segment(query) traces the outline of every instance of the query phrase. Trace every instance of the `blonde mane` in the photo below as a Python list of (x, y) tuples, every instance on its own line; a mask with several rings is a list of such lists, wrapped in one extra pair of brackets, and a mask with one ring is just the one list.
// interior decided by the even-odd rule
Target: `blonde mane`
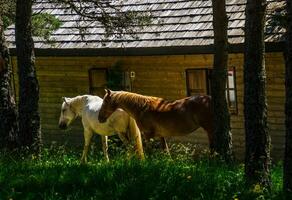
[(81, 95), (83, 96), (78, 96), (71, 98), (70, 99), (67, 103), (70, 105), (70, 109), (74, 112), (79, 116), (81, 115), (81, 111), (87, 97), (87, 95)]
[(146, 96), (134, 93), (127, 92), (123, 91), (114, 91), (116, 92), (112, 92), (111, 99), (112, 97), (113, 102), (120, 103), (130, 104), (134, 104), (139, 108), (143, 110), (145, 109), (149, 110), (153, 110), (157, 107), (158, 103), (159, 102), (164, 101), (162, 98), (150, 96)]

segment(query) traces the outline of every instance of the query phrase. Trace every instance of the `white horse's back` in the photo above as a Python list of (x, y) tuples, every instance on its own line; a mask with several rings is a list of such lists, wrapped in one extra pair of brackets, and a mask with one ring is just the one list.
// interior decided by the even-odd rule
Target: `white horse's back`
[(98, 115), (103, 101), (100, 97), (96, 96), (86, 95), (86, 101), (85, 101), (83, 110), (81, 116), (84, 128), (89, 128), (93, 131), (101, 135), (108, 136), (114, 135), (118, 133), (126, 133), (128, 128), (129, 121), (129, 117), (127, 113), (122, 110), (121, 109), (116, 111), (109, 119), (106, 123), (100, 123), (98, 119)]
[(86, 99), (86, 106), (90, 111), (98, 113), (100, 109), (103, 102), (103, 99), (97, 96), (87, 95), (85, 95)]

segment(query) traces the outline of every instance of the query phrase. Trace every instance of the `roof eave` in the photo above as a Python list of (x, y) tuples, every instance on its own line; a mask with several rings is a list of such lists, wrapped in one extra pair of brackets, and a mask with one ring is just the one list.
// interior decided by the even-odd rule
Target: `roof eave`
[[(55, 57), (78, 56), (82, 57), (101, 56), (143, 56), (166, 55), (179, 55), (202, 54), (212, 54), (214, 53), (213, 49), (213, 45), (207, 45), (203, 46), (182, 46), (160, 47), (152, 47), (130, 48), (110, 48), (88, 49), (81, 48), (71, 49), (59, 49), (55, 48), (41, 49), (35, 48), (35, 55), (39, 57)], [(285, 46), (285, 42), (266, 42), (266, 52), (282, 52)], [(244, 53), (244, 44), (229, 44), (229, 53)], [(12, 56), (16, 56), (16, 49), (11, 47), (10, 51)]]

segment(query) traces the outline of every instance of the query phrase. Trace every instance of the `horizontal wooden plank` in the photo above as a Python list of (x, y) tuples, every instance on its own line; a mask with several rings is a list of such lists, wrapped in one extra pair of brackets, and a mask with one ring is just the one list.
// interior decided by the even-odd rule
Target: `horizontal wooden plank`
[(41, 63), (37, 65), (36, 70), (39, 71), (48, 71), (61, 72), (74, 71), (72, 72), (79, 71), (77, 72), (84, 71), (88, 71), (88, 67), (86, 67), (82, 65), (75, 65), (77, 64), (71, 65), (66, 65), (66, 62), (60, 63), (59, 63), (56, 65), (53, 64), (49, 62), (44, 62), (46, 63)]
[(40, 70), (42, 71), (38, 71), (37, 74), (39, 76), (52, 76), (56, 77), (54, 76), (71, 77), (88, 77), (88, 73), (83, 71), (75, 71), (77, 72), (73, 71), (54, 71)]
[[(73, 92), (69, 91), (59, 92), (50, 92), (50, 93), (46, 91), (40, 91), (41, 98), (48, 98), (53, 97), (51, 98), (61, 97), (74, 97), (80, 95), (80, 92)], [(61, 99), (62, 98), (60, 98), (60, 102), (62, 102)]]
[(80, 82), (82, 82), (80, 81), (89, 83), (89, 78), (85, 76), (80, 77), (78, 76), (53, 76), (41, 75), (43, 76), (38, 76), (39, 81), (44, 82), (61, 82), (66, 81), (70, 82), (71, 81), (75, 81), (76, 84), (76, 81)]
[(281, 117), (280, 118), (278, 117), (269, 117), (268, 119), (270, 123), (280, 124), (284, 124), (285, 122), (285, 118)]
[(243, 122), (232, 122), (231, 124), (231, 128), (242, 128), (243, 130), (244, 126)]

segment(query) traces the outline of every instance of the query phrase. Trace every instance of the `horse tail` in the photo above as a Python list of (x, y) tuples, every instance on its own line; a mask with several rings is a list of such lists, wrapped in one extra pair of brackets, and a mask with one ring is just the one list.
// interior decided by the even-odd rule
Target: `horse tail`
[(133, 119), (133, 118), (129, 116), (129, 129), (131, 137), (133, 140), (135, 144), (133, 145), (135, 145), (135, 149), (136, 153), (140, 159), (144, 159), (144, 155), (142, 142), (140, 129), (138, 127), (136, 123), (135, 119)]

